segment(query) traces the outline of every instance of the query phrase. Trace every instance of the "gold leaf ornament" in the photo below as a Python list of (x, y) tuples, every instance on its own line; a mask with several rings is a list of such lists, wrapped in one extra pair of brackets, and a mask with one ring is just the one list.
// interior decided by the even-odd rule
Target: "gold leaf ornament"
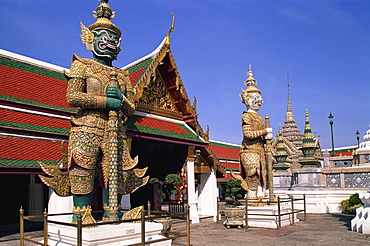
[(86, 46), (87, 50), (92, 51), (92, 43), (94, 40), (94, 35), (81, 21), (80, 24), (82, 34), (80, 36), (83, 44)]

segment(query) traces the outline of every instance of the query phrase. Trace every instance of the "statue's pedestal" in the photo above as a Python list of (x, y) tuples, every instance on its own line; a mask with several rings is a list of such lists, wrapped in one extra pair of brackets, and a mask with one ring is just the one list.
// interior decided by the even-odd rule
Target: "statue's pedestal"
[[(258, 207), (248, 206), (248, 226), (254, 227), (273, 228), (278, 228), (279, 224), (279, 220), (278, 205), (267, 205), (262, 207)], [(280, 217), (282, 227), (292, 224), (292, 214), (286, 214), (291, 212), (290, 206), (286, 205), (280, 205), (280, 214), (282, 214)], [(296, 218), (297, 214), (294, 214), (294, 224), (300, 220)]]
[[(141, 243), (141, 223), (122, 223), (118, 225), (101, 225), (96, 228), (82, 229), (82, 245), (90, 246), (95, 245), (116, 246), (129, 245), (137, 243)], [(68, 226), (49, 224), (48, 230), (49, 234), (48, 245), (55, 246), (68, 246), (77, 245), (77, 228)], [(147, 222), (145, 224), (145, 238), (146, 242), (166, 238), (160, 235), (163, 226), (159, 223)], [(171, 240), (154, 243), (150, 243), (150, 245), (161, 246), (171, 246)]]

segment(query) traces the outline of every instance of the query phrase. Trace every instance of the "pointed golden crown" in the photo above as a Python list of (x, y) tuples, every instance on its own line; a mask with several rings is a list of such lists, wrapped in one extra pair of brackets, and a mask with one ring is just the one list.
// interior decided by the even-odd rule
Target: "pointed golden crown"
[(250, 94), (254, 93), (258, 93), (261, 94), (261, 91), (257, 88), (255, 87), (258, 83), (254, 78), (253, 76), (252, 67), (253, 66), (249, 65), (249, 70), (247, 73), (248, 77), (247, 80), (244, 81), (244, 85), (248, 86), (247, 87), (245, 90), (241, 89), (242, 93), (243, 94), (239, 95), (243, 103), (246, 103), (248, 98)]
[(102, 3), (96, 8), (96, 11), (93, 11), (94, 15), (93, 15), (95, 19), (97, 19), (98, 20), (87, 28), (91, 31), (98, 29), (103, 29), (111, 31), (120, 36), (121, 36), (121, 30), (109, 20), (113, 19), (115, 16), (115, 12), (111, 10), (110, 5), (109, 7), (108, 2), (109, 0), (98, 0)]
[(247, 73), (248, 77), (246, 81), (244, 81), (244, 85), (248, 86), (246, 90), (243, 90), (243, 92), (250, 93), (257, 93), (261, 94), (261, 92), (258, 88), (254, 87), (259, 83), (254, 79), (253, 75), (252, 68), (251, 64), (249, 64), (249, 71)]

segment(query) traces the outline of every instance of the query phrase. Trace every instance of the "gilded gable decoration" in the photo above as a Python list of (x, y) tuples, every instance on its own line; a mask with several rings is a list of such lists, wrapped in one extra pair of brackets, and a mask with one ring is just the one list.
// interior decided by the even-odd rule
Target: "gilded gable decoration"
[(161, 77), (159, 76), (153, 76), (151, 82), (148, 86), (143, 88), (143, 92), (142, 96), (139, 100), (140, 103), (148, 106), (175, 111), (177, 111), (176, 107), (174, 106), (172, 102), (168, 91)]
[(195, 114), (193, 115), (197, 114), (197, 107), (196, 109), (197, 105), (197, 100), (195, 96), (194, 95), (194, 100), (192, 105), (191, 106), (192, 111), (191, 109), (192, 113), (193, 114)]

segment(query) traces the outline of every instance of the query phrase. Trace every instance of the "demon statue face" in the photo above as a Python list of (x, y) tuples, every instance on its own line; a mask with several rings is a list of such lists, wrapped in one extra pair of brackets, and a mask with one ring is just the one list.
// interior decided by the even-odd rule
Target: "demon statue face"
[(258, 93), (252, 93), (248, 95), (247, 103), (246, 106), (255, 111), (258, 111), (263, 103), (264, 102), (261, 95)]
[(95, 55), (99, 57), (107, 57), (113, 60), (114, 60), (118, 57), (117, 56), (120, 51), (121, 50), (119, 46), (120, 46), (121, 38), (116, 34), (108, 30), (105, 30), (101, 29), (99, 30), (95, 30), (92, 32), (94, 35), (94, 40), (92, 44), (92, 50)]

